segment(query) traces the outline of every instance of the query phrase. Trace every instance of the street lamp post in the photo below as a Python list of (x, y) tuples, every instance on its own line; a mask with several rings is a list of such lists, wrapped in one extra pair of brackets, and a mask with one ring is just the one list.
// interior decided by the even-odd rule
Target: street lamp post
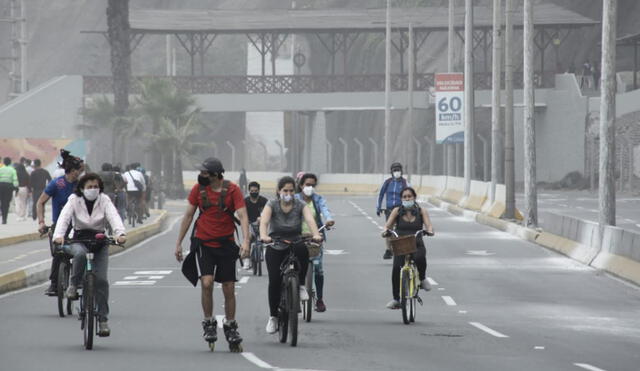
[(327, 172), (329, 172), (330, 173), (333, 169), (332, 165), (333, 153), (333, 147), (332, 143), (328, 140), (326, 140), (327, 152)]
[(421, 174), (422, 164), (422, 150), (420, 141), (416, 138), (412, 136), (412, 139), (416, 148), (416, 164), (417, 168), (416, 170), (416, 174)]
[(340, 137), (338, 137), (338, 141), (339, 141), (342, 143), (344, 151), (343, 156), (343, 172), (346, 173), (347, 173), (348, 158), (348, 144), (345, 140)]
[(378, 144), (373, 138), (369, 137), (368, 139), (372, 145), (373, 149), (373, 172), (375, 173), (380, 170), (379, 169), (378, 162), (379, 161), (378, 154)]
[(354, 138), (354, 142), (358, 145), (359, 151), (359, 173), (361, 173), (361, 175), (364, 171), (364, 156), (363, 145), (361, 141), (360, 141), (356, 138)]
[(236, 148), (230, 141), (226, 141), (226, 143), (231, 149), (232, 160), (231, 163), (231, 170), (236, 170)]

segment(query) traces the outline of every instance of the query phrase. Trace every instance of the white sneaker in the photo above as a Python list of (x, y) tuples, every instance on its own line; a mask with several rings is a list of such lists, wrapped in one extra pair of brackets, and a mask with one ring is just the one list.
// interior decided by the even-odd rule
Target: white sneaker
[(309, 296), (308, 294), (305, 286), (299, 286), (299, 298), (301, 301), (305, 301), (309, 300)]
[(70, 284), (67, 289), (66, 292), (66, 297), (69, 299), (74, 300), (78, 298), (77, 287), (73, 285)]
[(269, 317), (268, 324), (267, 322), (266, 328), (266, 332), (269, 334), (273, 334), (278, 331), (277, 326), (277, 317)]
[(251, 264), (251, 260), (249, 258), (245, 258), (243, 261), (243, 266), (245, 270), (251, 270), (252, 268)]
[(400, 309), (401, 306), (399, 301), (395, 300), (391, 300), (391, 301), (387, 303), (386, 307), (389, 309), (395, 310), (396, 309)]
[(421, 288), (426, 291), (430, 291), (432, 288), (432, 287), (430, 283), (427, 279), (421, 281)]

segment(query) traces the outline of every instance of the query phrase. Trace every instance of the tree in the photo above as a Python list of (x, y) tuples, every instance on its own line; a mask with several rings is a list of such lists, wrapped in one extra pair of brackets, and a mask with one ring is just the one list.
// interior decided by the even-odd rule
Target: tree
[(111, 50), (111, 69), (113, 77), (114, 105), (115, 111), (118, 116), (124, 116), (129, 106), (129, 93), (131, 69), (130, 52), (129, 2), (129, 0), (108, 0), (107, 13), (108, 38)]
[[(94, 99), (87, 107), (82, 109), (81, 113), (85, 121), (85, 125), (79, 125), (79, 128), (92, 130), (97, 129), (105, 129), (111, 131), (111, 140), (112, 162), (115, 163), (123, 158), (121, 155), (125, 146), (123, 142), (128, 129), (135, 120), (134, 116), (131, 111), (127, 110), (123, 115), (117, 115), (114, 103), (106, 97), (102, 96)], [(118, 143), (121, 143), (122, 148), (118, 149)]]

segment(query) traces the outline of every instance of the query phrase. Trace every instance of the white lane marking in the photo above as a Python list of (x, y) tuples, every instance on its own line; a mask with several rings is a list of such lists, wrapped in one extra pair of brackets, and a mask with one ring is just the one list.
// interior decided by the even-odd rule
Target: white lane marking
[(581, 363), (575, 363), (572, 365), (574, 365), (581, 368), (592, 371), (606, 371), (606, 370), (593, 366), (589, 364)]
[(249, 281), (250, 277), (248, 276), (243, 276), (243, 278), (242, 276), (238, 282), (240, 284), (245, 284)]
[(457, 304), (451, 296), (442, 296), (443, 301), (449, 306), (457, 306)]
[(492, 329), (478, 322), (469, 322), (469, 324), (493, 336), (500, 338), (507, 338), (510, 337), (506, 335)]
[(445, 288), (439, 288), (436, 290), (441, 291), (445, 291)]
[(135, 280), (139, 278), (139, 276), (126, 276), (122, 279), (127, 280)]
[(490, 256), (495, 254), (496, 253), (489, 252), (486, 250), (469, 250), (464, 254), (474, 256)]
[(640, 228), (640, 224), (636, 224), (636, 226)]
[(467, 311), (465, 310), (459, 310), (458, 313), (461, 314), (467, 314)]
[(428, 282), (433, 286), (438, 286), (439, 284), (433, 279), (431, 277), (427, 277)]
[(367, 217), (366, 215), (367, 219), (371, 220), (372, 222), (373, 218), (372, 217), (367, 215)]
[(536, 346), (535, 345), (534, 350), (543, 350), (546, 348), (543, 346)]
[(325, 249), (324, 252), (325, 254), (330, 255), (339, 255), (348, 254), (348, 252), (346, 252), (343, 250), (335, 250)]
[(157, 282), (155, 281), (117, 281), (112, 285), (117, 286), (140, 286), (153, 285)]
[(221, 329), (223, 328), (224, 316), (225, 315), (217, 315), (215, 316), (217, 323), (217, 327)]
[(182, 221), (182, 217), (178, 217), (174, 219), (166, 230), (147, 239), (130, 248), (124, 250), (110, 257), (113, 258), (125, 255), (142, 247), (146, 245), (150, 242), (154, 240), (171, 232), (176, 224), (180, 221)]
[(242, 356), (249, 361), (255, 365), (261, 368), (268, 369), (273, 369), (273, 366), (262, 360), (250, 352), (241, 352)]
[(172, 271), (170, 270), (163, 270), (161, 271), (138, 271), (134, 272), (134, 274), (139, 275), (167, 275), (172, 273)]

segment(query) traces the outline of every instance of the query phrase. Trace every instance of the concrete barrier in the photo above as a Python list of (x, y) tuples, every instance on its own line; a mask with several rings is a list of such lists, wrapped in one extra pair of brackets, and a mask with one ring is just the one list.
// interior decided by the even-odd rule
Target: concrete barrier
[(490, 183), (480, 181), (472, 180), (471, 182), (469, 195), (464, 197), (459, 203), (459, 206), (476, 211), (481, 211), (482, 207), (486, 200), (488, 194), (488, 190)]
[(437, 176), (425, 175), (420, 177), (420, 186), (416, 189), (417, 193), (426, 195), (431, 196), (436, 196), (441, 194), (445, 190), (446, 182), (446, 176)]
[(318, 192), (322, 194), (343, 194), (347, 193), (352, 194), (377, 194), (381, 185), (388, 176), (384, 174), (319, 174)]
[(458, 204), (462, 199), (465, 195), (464, 190), (465, 186), (464, 182), (464, 178), (454, 177), (446, 177), (446, 183), (444, 191), (440, 194), (440, 198), (446, 201), (454, 204)]

